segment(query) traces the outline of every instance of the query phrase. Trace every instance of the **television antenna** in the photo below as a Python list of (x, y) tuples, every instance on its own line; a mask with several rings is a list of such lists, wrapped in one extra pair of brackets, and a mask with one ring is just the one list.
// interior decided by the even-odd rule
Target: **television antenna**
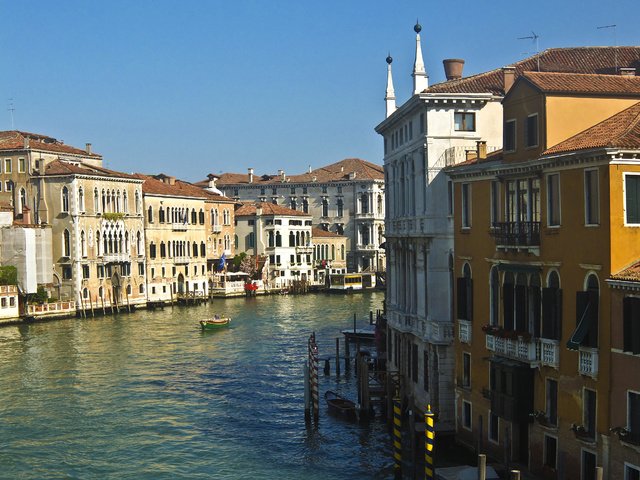
[(537, 63), (537, 70), (539, 73), (540, 69), (539, 48), (539, 44), (538, 39), (541, 37), (535, 33), (536, 32), (531, 31), (531, 35), (517, 38), (519, 40), (523, 40), (528, 39), (532, 40), (535, 45), (535, 51)]
[(618, 59), (617, 30), (617, 26), (616, 24), (612, 24), (610, 25), (599, 26), (595, 27), (599, 30), (606, 29), (612, 29), (613, 31), (614, 43), (614, 51), (615, 59), (614, 57), (615, 65), (615, 71), (617, 74), (618, 70)]
[(14, 113), (15, 109), (13, 101), (13, 98), (9, 98), (8, 101), (8, 109), (6, 109), (10, 112), (11, 120), (11, 130), (14, 130)]

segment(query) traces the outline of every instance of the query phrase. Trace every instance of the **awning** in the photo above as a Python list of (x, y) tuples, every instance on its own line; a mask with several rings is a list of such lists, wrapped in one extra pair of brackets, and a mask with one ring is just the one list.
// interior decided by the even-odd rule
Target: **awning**
[(592, 316), (589, 313), (591, 302), (588, 302), (585, 307), (582, 314), (581, 318), (575, 330), (567, 343), (567, 348), (573, 350), (578, 350), (579, 346), (582, 344), (590, 329), (590, 325)]

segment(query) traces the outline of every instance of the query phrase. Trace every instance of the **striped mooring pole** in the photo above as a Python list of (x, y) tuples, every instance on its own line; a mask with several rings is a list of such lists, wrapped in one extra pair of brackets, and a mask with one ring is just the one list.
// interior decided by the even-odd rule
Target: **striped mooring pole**
[(402, 478), (402, 456), (401, 429), (402, 425), (401, 412), (401, 407), (400, 398), (396, 396), (393, 399), (393, 445), (394, 467), (394, 477), (398, 479)]
[(319, 402), (318, 379), (318, 348), (315, 339), (315, 332), (309, 337), (309, 361), (310, 369), (309, 367), (310, 374), (311, 400), (314, 420), (317, 422), (319, 417)]
[(435, 478), (434, 471), (434, 465), (433, 452), (435, 440), (434, 415), (429, 404), (425, 413), (425, 480), (432, 480)]

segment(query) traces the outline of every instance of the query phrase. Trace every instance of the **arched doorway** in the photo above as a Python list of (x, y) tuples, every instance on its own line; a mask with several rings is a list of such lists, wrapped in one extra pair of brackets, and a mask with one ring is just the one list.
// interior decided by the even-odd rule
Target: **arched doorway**
[(183, 294), (185, 291), (185, 281), (184, 276), (181, 272), (178, 276), (177, 280), (177, 284), (178, 294)]

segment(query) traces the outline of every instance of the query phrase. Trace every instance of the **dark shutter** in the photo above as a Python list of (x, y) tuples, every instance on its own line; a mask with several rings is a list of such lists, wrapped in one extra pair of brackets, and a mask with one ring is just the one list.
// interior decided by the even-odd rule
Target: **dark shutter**
[(554, 337), (557, 341), (562, 339), (562, 290), (558, 289), (556, 294), (555, 303), (555, 316)]
[(555, 334), (556, 295), (557, 289), (553, 288), (542, 288), (542, 328), (541, 337), (549, 339), (556, 339)]
[(473, 319), (473, 281), (470, 277), (467, 280), (466, 303), (467, 320), (472, 321)]
[(457, 316), (458, 319), (468, 320), (467, 313), (467, 283), (465, 277), (460, 277), (462, 278), (457, 278)]
[(635, 354), (640, 353), (640, 298), (625, 297), (623, 301), (623, 351)]
[(541, 291), (538, 286), (530, 287), (530, 293), (529, 297), (531, 300), (531, 313), (533, 317), (533, 335), (536, 337), (540, 337), (541, 327)]
[(625, 178), (626, 204), (626, 219), (627, 223), (640, 223), (640, 176), (635, 176), (627, 175)]
[(511, 284), (504, 284), (503, 288), (504, 326), (505, 330), (514, 330), (514, 307), (513, 303), (514, 299), (514, 286)]
[(522, 285), (516, 285), (515, 288), (515, 331), (523, 332), (528, 330), (527, 319), (527, 287)]
[(573, 333), (567, 344), (567, 348), (574, 350), (577, 350), (579, 346), (583, 344), (589, 332), (591, 318), (589, 312), (590, 305), (589, 300), (589, 292), (580, 291), (576, 293), (576, 328)]
[(587, 335), (584, 342), (585, 346), (596, 348), (598, 344), (599, 302), (599, 296), (598, 291), (588, 291), (589, 303), (588, 319), (589, 323), (589, 327)]

